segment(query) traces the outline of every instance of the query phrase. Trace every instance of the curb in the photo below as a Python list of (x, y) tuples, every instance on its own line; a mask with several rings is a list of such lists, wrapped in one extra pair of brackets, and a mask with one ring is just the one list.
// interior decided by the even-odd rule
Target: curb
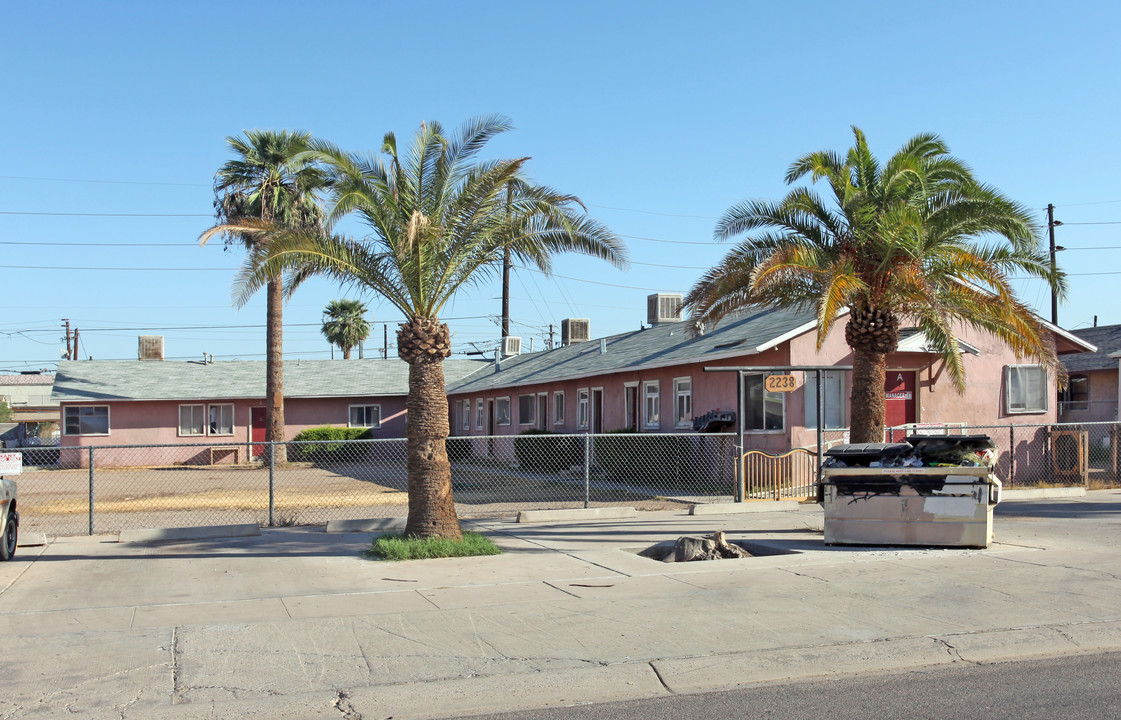
[(566, 509), (562, 510), (527, 510), (519, 512), (517, 519), (517, 523), (550, 522), (576, 521), (583, 520), (602, 520), (632, 518), (638, 516), (635, 507), (604, 507), (600, 508)]
[(43, 546), (47, 544), (47, 538), (45, 534), (46, 533), (30, 532), (28, 533), (19, 533), (18, 540), (18, 547), (30, 547)]
[(1001, 494), (1001, 502), (1036, 499), (1085, 497), (1087, 493), (1085, 487), (1061, 487), (1057, 488), (1002, 489)]
[(805, 503), (795, 500), (784, 500), (782, 501), (754, 501), (739, 503), (727, 503), (695, 504), (690, 507), (689, 515), (737, 514), (799, 510)]
[(325, 533), (331, 533), (398, 532), (403, 531), (406, 523), (405, 518), (375, 518), (371, 519), (331, 520), (327, 522)]
[(260, 535), (260, 527), (256, 524), (240, 524), (234, 525), (175, 528), (128, 530), (123, 530), (119, 533), (118, 542), (123, 543), (133, 543), (243, 537)]

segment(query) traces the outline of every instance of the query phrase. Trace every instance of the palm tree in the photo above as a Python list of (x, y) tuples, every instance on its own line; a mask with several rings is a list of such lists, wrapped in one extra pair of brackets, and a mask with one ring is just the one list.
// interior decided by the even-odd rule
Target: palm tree
[[(204, 244), (214, 235), (224, 235), (228, 244), (241, 243), (250, 252), (257, 250), (270, 237), (261, 230), (278, 228), (303, 229), (321, 226), (324, 216), (317, 197), (327, 187), (328, 177), (307, 154), (311, 134), (300, 131), (253, 131), (246, 132), (244, 137), (228, 137), (227, 142), (237, 157), (222, 164), (215, 177), (215, 193), (216, 225), (202, 234), (199, 244)], [(266, 363), (266, 439), (274, 444), (285, 441), (284, 422), (282, 348), (283, 278), (276, 274), (267, 282)], [(284, 445), (273, 445), (273, 460), (284, 462), (286, 455)]]
[(1052, 268), (1040, 240), (1039, 228), (1028, 211), (991, 187), (977, 183), (968, 167), (951, 155), (940, 136), (917, 134), (882, 166), (870, 151), (864, 133), (854, 126), (855, 145), (843, 156), (830, 151), (813, 152), (794, 161), (785, 177), (788, 185), (808, 176), (815, 182), (825, 179), (832, 194), (829, 205), (810, 188), (794, 188), (780, 202), (744, 201), (727, 210), (716, 225), (715, 237), (722, 240), (748, 233), (746, 238), (698, 281), (685, 300), (694, 319), (715, 322), (727, 313), (753, 305), (815, 308), (819, 349), (844, 309), (849, 309), (844, 338), (854, 353), (850, 418), (852, 442), (882, 442), (885, 410), (884, 386), (887, 354), (897, 349), (900, 320), (907, 319), (924, 332), (943, 359), (958, 392), (965, 390), (965, 376), (954, 329), (965, 325), (986, 332), (1005, 342), (1018, 356), (1036, 356), (1062, 377), (1061, 365), (1038, 317), (1017, 298), (1009, 282), (1015, 274), (1045, 279), (1060, 294), (1065, 291), (1065, 277)]
[[(382, 150), (385, 158), (349, 154), (326, 142), (315, 143), (316, 156), (334, 169), (332, 221), (353, 214), (371, 230), (362, 240), (333, 235), (282, 231), (248, 257), (237, 282), (242, 303), (272, 275), (289, 271), (297, 277), (321, 275), (377, 292), (406, 316), (397, 333), (398, 355), (410, 365), (407, 407), (407, 459), (409, 514), (405, 531), (408, 536), (457, 538), (462, 536), (453, 501), (450, 470), (445, 444), (450, 427), (442, 361), (452, 353), (449, 330), (439, 319), (440, 310), (459, 290), (494, 274), (507, 247), (518, 260), (549, 273), (553, 254), (574, 251), (601, 258), (620, 268), (626, 264), (624, 248), (605, 226), (571, 209), (575, 198), (524, 181), (522, 174), (526, 159), (480, 161), (474, 158), (492, 137), (511, 128), (505, 118), (490, 116), (468, 121), (453, 135), (436, 123), (421, 124), (407, 153), (400, 154), (394, 133), (385, 134)], [(526, 218), (519, 233), (508, 233), (513, 216)], [(507, 206), (506, 184), (518, 182), (522, 190), (511, 195)]]
[(350, 359), (351, 349), (369, 337), (370, 327), (364, 316), (367, 311), (366, 305), (358, 300), (341, 299), (329, 301), (324, 313), (324, 321), (321, 329), (323, 334), (332, 345), (341, 349), (344, 361)]

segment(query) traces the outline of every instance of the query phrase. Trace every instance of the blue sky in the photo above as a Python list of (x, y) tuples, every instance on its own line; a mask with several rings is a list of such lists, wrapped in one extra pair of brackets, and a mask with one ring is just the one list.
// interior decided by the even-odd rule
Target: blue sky
[[(1115, 3), (986, 3), (539, 2), (99, 3), (6, 3), (0, 13), (0, 72), (3, 78), (0, 231), (5, 313), (0, 321), (0, 370), (52, 368), (59, 357), (62, 317), (81, 331), (81, 357), (134, 359), (138, 334), (164, 334), (169, 358), (263, 359), (264, 298), (235, 311), (230, 304), (230, 281), (243, 256), (216, 243), (199, 249), (196, 237), (210, 225), (213, 173), (229, 156), (224, 138), (251, 129), (303, 129), (355, 151), (376, 151), (386, 130), (408, 138), (424, 119), (454, 127), (476, 114), (502, 113), (517, 127), (487, 147), (492, 156), (530, 156), (529, 171), (539, 181), (581, 197), (592, 213), (626, 241), (634, 264), (626, 273), (578, 256), (559, 259), (553, 279), (523, 270), (513, 278), (513, 333), (541, 348), (549, 327), (566, 317), (590, 317), (593, 337), (639, 328), (650, 291), (684, 292), (731, 247), (711, 240), (716, 217), (740, 199), (781, 197), (785, 170), (794, 158), (811, 150), (848, 148), (853, 124), (865, 130), (876, 153), (885, 158), (916, 132), (938, 132), (979, 177), (1038, 212), (1055, 203), (1060, 266), (1070, 274), (1071, 295), (1060, 307), (1060, 324), (1069, 328), (1121, 323), (1112, 288), (1121, 280), (1121, 183), (1119, 6)], [(316, 280), (300, 288), (285, 308), (285, 358), (330, 357), (318, 328), (327, 301), (359, 293)], [(498, 335), (499, 285), (489, 281), (469, 290), (446, 309), (456, 351), (491, 346)], [(363, 295), (377, 324), (371, 344), (380, 347), (384, 321), (392, 334), (401, 315), (376, 297)], [(1041, 283), (1020, 282), (1021, 296), (1047, 317), (1051, 299)]]

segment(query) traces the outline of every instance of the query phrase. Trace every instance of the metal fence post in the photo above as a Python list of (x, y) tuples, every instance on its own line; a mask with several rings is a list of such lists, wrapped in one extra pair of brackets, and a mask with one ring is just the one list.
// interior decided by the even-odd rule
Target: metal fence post
[(88, 518), (89, 534), (92, 536), (95, 532), (94, 499), (94, 485), (95, 477), (94, 454), (94, 449), (91, 445), (88, 449), (88, 466), (89, 486), (88, 509), (89, 514)]
[(585, 434), (585, 448), (584, 469), (585, 491), (584, 508), (590, 507), (590, 466), (591, 454), (592, 434)]
[(1010, 486), (1015, 486), (1015, 441), (1014, 437), (1015, 433), (1015, 426), (1011, 424), (1009, 426), (1009, 476), (1008, 481)]
[(275, 527), (275, 441), (269, 443), (268, 451), (269, 489), (269, 527)]

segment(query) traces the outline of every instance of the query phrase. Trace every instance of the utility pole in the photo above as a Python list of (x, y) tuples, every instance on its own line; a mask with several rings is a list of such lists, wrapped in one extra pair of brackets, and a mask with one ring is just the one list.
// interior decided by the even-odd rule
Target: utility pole
[(73, 335), (74, 340), (73, 344), (74, 356), (71, 357), (71, 359), (80, 360), (80, 357), (78, 357), (79, 349), (79, 330), (75, 327)]
[[(1050, 269), (1053, 277), (1056, 272), (1056, 252), (1065, 249), (1060, 246), (1056, 246), (1054, 227), (1062, 225), (1063, 222), (1054, 220), (1054, 205), (1049, 203), (1047, 208), (1049, 241), (1050, 263)], [(1052, 284), (1051, 295), (1051, 324), (1058, 326), (1058, 300), (1055, 288)]]
[(509, 182), (506, 187), (506, 211), (507, 233), (505, 238), (506, 242), (503, 249), (501, 327), (501, 337), (504, 339), (509, 336), (510, 308), (509, 309), (510, 293), (511, 253), (508, 243), (513, 232), (510, 227), (511, 203), (511, 187)]
[(71, 341), (70, 324), (69, 319), (64, 318), (62, 321), (64, 325), (65, 331), (66, 353), (67, 359), (73, 359), (73, 355), (71, 351)]

